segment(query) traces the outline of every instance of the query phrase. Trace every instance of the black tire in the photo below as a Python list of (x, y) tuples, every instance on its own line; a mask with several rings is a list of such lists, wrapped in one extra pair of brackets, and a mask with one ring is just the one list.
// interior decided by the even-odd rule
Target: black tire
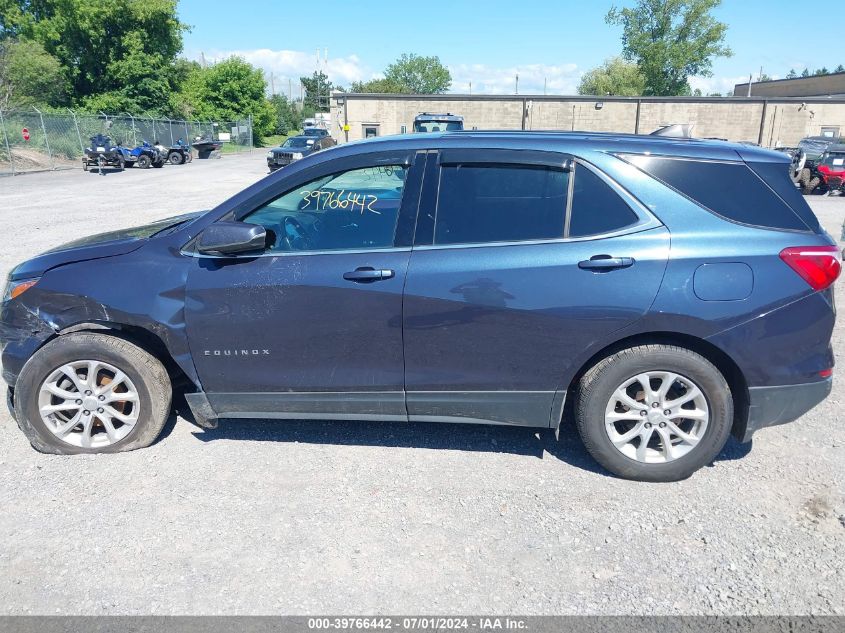
[(120, 171), (124, 171), (125, 169), (125, 160), (121, 157), (119, 160), (119, 169)]
[[(733, 401), (729, 386), (720, 371), (704, 357), (688, 349), (667, 345), (644, 345), (623, 350), (604, 359), (591, 368), (581, 379), (576, 396), (574, 412), (578, 431), (587, 450), (606, 469), (621, 477), (638, 481), (669, 482), (685, 479), (703, 466), (712, 462), (721, 451), (729, 436), (733, 421)], [(698, 385), (705, 397), (710, 414), (710, 419), (699, 442), (687, 453), (676, 459), (661, 463), (645, 463), (627, 456), (614, 446), (605, 427), (605, 410), (615, 390), (628, 379), (641, 373), (651, 371), (667, 371), (677, 373)]]
[[(159, 435), (171, 410), (172, 391), (170, 379), (163, 365), (154, 357), (139, 347), (125, 340), (108, 335), (91, 333), (76, 333), (61, 336), (48, 343), (29, 359), (22, 369), (15, 386), (15, 411), (18, 424), (34, 448), (40, 452), (57, 454), (104, 453), (122, 452), (150, 446)], [(67, 443), (58, 438), (47, 428), (39, 413), (38, 398), (41, 385), (54, 370), (64, 364), (79, 360), (97, 360), (107, 363), (124, 372), (135, 385), (139, 398), (139, 416), (135, 425), (125, 437), (109, 445), (96, 448), (86, 448)]]
[(811, 170), (808, 168), (803, 168), (799, 173), (796, 180), (799, 186), (804, 190), (809, 182), (811, 178)]
[(803, 186), (803, 191), (804, 195), (811, 195), (816, 188), (817, 188), (821, 181), (820, 177), (811, 177)]
[(168, 155), (168, 159), (170, 163), (174, 165), (178, 165), (182, 164), (185, 160), (183, 154), (178, 151), (171, 151)]
[(156, 168), (161, 168), (164, 166), (165, 162), (166, 161), (162, 159), (153, 163), (153, 167)]
[(145, 154), (141, 154), (137, 159), (136, 163), (138, 167), (142, 169), (146, 169), (150, 167), (152, 162), (149, 156)]

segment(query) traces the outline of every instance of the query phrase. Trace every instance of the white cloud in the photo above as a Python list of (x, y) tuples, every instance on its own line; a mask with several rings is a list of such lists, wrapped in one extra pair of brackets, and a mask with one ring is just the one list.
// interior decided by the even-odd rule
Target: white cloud
[(703, 77), (695, 76), (689, 77), (688, 81), (693, 91), (700, 89), (703, 95), (718, 93), (725, 95), (729, 92), (732, 92), (736, 84), (741, 83), (745, 83), (749, 80), (746, 74), (745, 76), (725, 77)]
[[(264, 70), (269, 86), (271, 73), (273, 73), (277, 92), (288, 92), (288, 80), (292, 80), (294, 96), (298, 94), (300, 76), (310, 76), (319, 66), (334, 84), (347, 87), (352, 82), (370, 78), (372, 74), (361, 62), (355, 54), (343, 57), (328, 58), (327, 62), (318, 62), (316, 51), (310, 53), (301, 51), (262, 48), (250, 50), (217, 50), (205, 53), (205, 58), (208, 63), (219, 61), (234, 55), (241, 57), (251, 64)], [(200, 53), (189, 54), (189, 58), (199, 60)]]
[(451, 88), (451, 92), (464, 93), (469, 92), (471, 81), (473, 94), (511, 94), (515, 92), (516, 74), (519, 76), (519, 94), (544, 94), (544, 80), (547, 94), (575, 94), (581, 75), (576, 64), (569, 63), (560, 65), (533, 64), (516, 67), (493, 67), (483, 64), (458, 64), (449, 66), (453, 81)]

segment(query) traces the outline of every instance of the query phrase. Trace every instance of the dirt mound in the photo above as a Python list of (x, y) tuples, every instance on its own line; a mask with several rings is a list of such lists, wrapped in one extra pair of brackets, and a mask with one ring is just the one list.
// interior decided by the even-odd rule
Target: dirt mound
[(49, 155), (45, 152), (26, 148), (14, 147), (11, 152), (14, 163), (15, 170), (20, 171), (48, 170), (54, 167), (70, 167), (76, 165), (77, 163), (65, 157), (53, 156), (52, 162)]

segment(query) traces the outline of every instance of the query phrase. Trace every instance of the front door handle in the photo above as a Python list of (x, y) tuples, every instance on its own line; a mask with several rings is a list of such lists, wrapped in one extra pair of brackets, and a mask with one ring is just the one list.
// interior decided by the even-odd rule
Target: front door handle
[(395, 274), (394, 270), (386, 269), (375, 269), (371, 267), (360, 267), (353, 271), (343, 273), (343, 279), (350, 281), (362, 283), (366, 283), (393, 278)]
[(608, 255), (595, 255), (588, 260), (580, 261), (578, 264), (579, 268), (589, 270), (607, 271), (629, 267), (634, 264), (635, 260), (629, 257), (612, 257)]

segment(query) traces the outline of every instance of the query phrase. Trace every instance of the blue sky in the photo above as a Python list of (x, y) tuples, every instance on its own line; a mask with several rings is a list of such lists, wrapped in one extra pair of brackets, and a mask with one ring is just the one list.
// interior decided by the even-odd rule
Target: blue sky
[[(275, 76), (277, 91), (287, 91), (290, 77), (296, 94), (298, 77), (317, 69), (317, 48), (329, 58), (322, 66), (335, 83), (348, 86), (351, 81), (378, 77), (383, 68), (404, 52), (438, 56), (453, 74), (452, 92), (467, 92), (471, 81), (473, 93), (513, 93), (515, 73), (520, 75), (520, 93), (542, 93), (545, 79), (549, 93), (574, 93), (582, 73), (621, 51), (620, 28), (606, 25), (603, 17), (614, 2), (574, 0), (516, 1), (486, 0), (418, 0), (414, 2), (357, 0), (313, 0), (309, 2), (290, 2), (286, 0), (243, 0), (237, 1), (179, 0), (179, 17), (193, 29), (185, 37), (185, 56), (198, 60), (202, 52), (209, 62), (236, 53)], [(761, 66), (769, 76), (782, 78), (792, 69), (835, 67), (845, 61), (841, 46), (823, 44), (841, 41), (841, 22), (814, 15), (811, 41), (806, 32), (807, 5), (788, 0), (725, 0), (714, 14), (729, 26), (727, 41), (735, 56), (715, 61), (713, 78), (691, 78), (691, 85), (706, 92), (725, 92), (752, 73), (756, 78)], [(634, 0), (619, 0), (616, 4), (631, 6)]]

